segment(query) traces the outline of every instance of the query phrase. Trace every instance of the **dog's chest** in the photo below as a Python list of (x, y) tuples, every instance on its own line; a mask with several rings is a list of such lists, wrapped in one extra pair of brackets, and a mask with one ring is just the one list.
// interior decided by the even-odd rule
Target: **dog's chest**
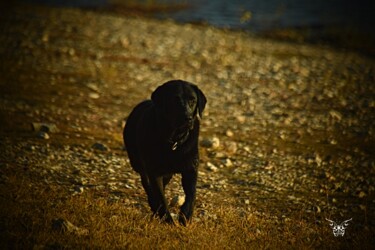
[(163, 153), (158, 157), (159, 159), (153, 162), (154, 163), (150, 162), (153, 166), (149, 166), (154, 169), (155, 172), (157, 172), (162, 175), (168, 174), (181, 173), (187, 170), (192, 168), (196, 168), (196, 164), (198, 156), (190, 152), (183, 154), (177, 149), (174, 151), (170, 151), (164, 154)]

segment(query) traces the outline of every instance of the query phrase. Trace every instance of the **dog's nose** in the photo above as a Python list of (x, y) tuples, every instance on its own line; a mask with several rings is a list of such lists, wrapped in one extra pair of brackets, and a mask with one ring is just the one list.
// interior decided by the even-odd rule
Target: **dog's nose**
[(190, 126), (193, 122), (193, 118), (189, 116), (183, 116), (185, 117), (181, 117), (180, 121), (180, 125), (182, 126), (186, 126), (186, 125)]
[(185, 120), (186, 124), (190, 124), (189, 125), (193, 123), (193, 118), (189, 116), (188, 118), (187, 116)]

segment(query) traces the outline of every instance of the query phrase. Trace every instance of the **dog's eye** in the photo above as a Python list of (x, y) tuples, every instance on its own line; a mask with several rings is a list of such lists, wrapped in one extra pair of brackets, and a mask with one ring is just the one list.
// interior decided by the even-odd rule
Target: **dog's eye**
[(189, 101), (188, 99), (188, 104), (191, 108), (192, 107), (195, 105), (195, 99), (191, 99)]

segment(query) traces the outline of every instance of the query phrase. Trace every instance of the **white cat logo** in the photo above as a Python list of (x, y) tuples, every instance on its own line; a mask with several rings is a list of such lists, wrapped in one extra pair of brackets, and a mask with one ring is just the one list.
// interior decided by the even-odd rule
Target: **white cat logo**
[(332, 227), (333, 233), (335, 237), (340, 236), (344, 236), (345, 232), (345, 229), (348, 227), (349, 223), (347, 223), (353, 219), (351, 218), (349, 219), (344, 221), (340, 224), (338, 224), (335, 222), (331, 220), (327, 219), (326, 220), (330, 222), (330, 226)]

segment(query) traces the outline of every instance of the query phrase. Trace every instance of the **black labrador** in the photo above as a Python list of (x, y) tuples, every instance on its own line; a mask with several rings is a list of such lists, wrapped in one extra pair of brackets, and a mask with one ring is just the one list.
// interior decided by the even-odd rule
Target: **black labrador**
[(140, 174), (142, 183), (148, 197), (148, 202), (153, 213), (173, 224), (173, 219), (170, 214), (164, 192), (166, 186), (174, 174), (178, 173), (182, 174), (182, 186), (185, 193), (185, 201), (180, 210), (179, 222), (184, 225), (191, 219), (195, 202), (197, 175), (199, 161), (198, 146), (199, 129), (201, 116), (206, 104), (206, 97), (196, 85), (180, 80), (172, 80), (161, 85), (152, 93), (151, 100), (144, 101), (137, 105), (129, 115), (123, 132), (124, 142), (132, 168)]

